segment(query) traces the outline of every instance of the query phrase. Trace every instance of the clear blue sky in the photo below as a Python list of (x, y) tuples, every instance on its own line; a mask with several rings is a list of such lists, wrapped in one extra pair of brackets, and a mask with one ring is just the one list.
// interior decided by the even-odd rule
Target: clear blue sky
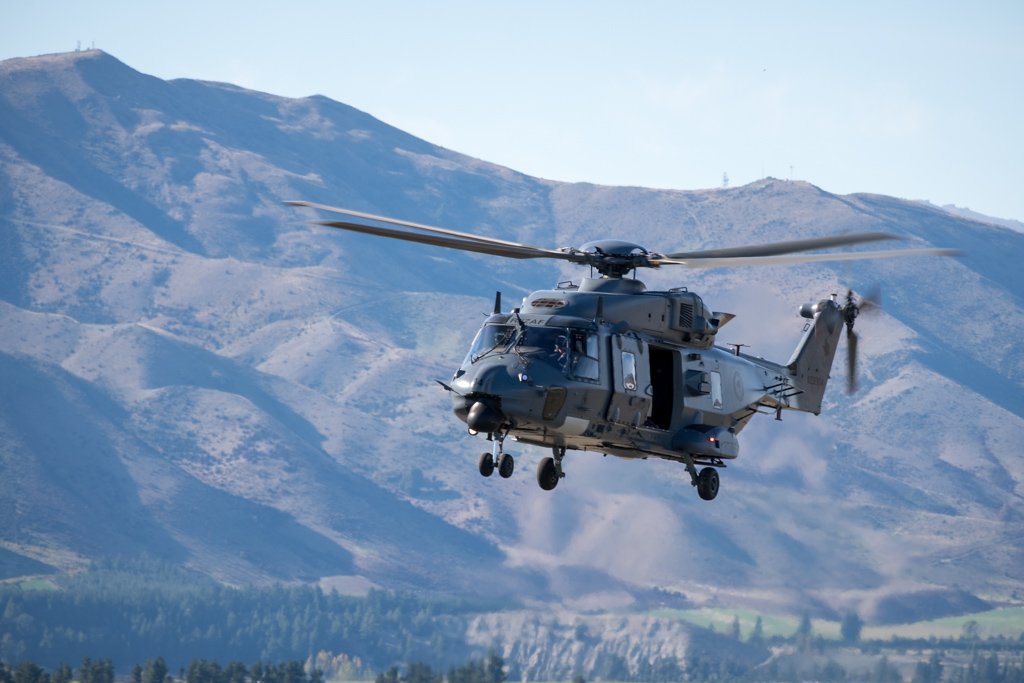
[(726, 172), (733, 187), (767, 175), (806, 180), (834, 193), (871, 192), (956, 205), (998, 217), (1024, 221), (1024, 1), (746, 2), (483, 2), (358, 2), (114, 1), (0, 0), (0, 58), (66, 51), (94, 44), (138, 70), (164, 78), (184, 77), (224, 81), (284, 96), (328, 95), (429, 141), (536, 176), (559, 180), (686, 189), (719, 187)]

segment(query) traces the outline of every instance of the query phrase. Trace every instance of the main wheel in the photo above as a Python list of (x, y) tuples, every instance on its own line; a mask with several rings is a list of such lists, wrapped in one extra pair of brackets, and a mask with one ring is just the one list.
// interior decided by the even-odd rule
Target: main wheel
[(553, 457), (545, 457), (540, 461), (537, 471), (537, 480), (539, 485), (543, 490), (548, 491), (553, 490), (556, 486), (559, 479), (557, 470), (554, 461)]
[(485, 451), (481, 456), (479, 462), (479, 470), (481, 475), (485, 477), (490, 477), (495, 469), (495, 464), (491, 453)]
[(501, 477), (506, 479), (512, 476), (514, 469), (514, 465), (515, 465), (513, 456), (507, 453), (503, 453), (498, 462), (498, 470)]
[(704, 500), (713, 500), (718, 494), (720, 483), (718, 474), (716, 469), (712, 467), (705, 467), (699, 472), (697, 480), (697, 489), (699, 497)]

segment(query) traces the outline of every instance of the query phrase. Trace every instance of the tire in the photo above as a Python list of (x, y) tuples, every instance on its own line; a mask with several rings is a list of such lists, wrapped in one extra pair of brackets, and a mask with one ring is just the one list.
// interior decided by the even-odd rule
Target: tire
[(557, 485), (559, 477), (552, 457), (545, 457), (540, 462), (537, 469), (537, 480), (540, 488), (546, 491), (553, 490)]
[(479, 462), (479, 470), (481, 475), (485, 477), (490, 477), (495, 469), (495, 465), (491, 453), (485, 452), (481, 456)]
[(709, 501), (715, 499), (718, 493), (720, 484), (719, 476), (716, 469), (712, 467), (705, 467), (698, 474), (697, 488), (698, 494), (701, 499)]
[(514, 459), (512, 455), (506, 453), (501, 455), (498, 464), (498, 472), (502, 478), (506, 479), (512, 476), (514, 469)]

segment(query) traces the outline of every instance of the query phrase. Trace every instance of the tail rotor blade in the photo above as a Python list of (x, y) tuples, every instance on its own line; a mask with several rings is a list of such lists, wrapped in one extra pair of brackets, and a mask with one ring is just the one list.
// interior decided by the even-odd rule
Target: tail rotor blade
[(849, 394), (855, 393), (858, 387), (857, 378), (858, 336), (848, 324), (847, 329), (847, 390)]
[(881, 289), (878, 285), (874, 285), (868, 293), (861, 297), (859, 304), (860, 312), (866, 312), (873, 313), (882, 308), (882, 294)]

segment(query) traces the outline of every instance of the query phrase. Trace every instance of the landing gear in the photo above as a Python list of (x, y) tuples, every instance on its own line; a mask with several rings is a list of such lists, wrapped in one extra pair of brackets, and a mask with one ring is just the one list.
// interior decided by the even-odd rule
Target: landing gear
[(488, 452), (483, 452), (479, 461), (479, 470), (481, 475), (485, 477), (490, 477), (495, 469), (495, 463), (492, 454)]
[(712, 500), (717, 496), (720, 484), (717, 470), (712, 467), (704, 467), (698, 475), (696, 486), (699, 497), (704, 500)]
[[(492, 436), (492, 452), (483, 452), (479, 459), (478, 468), (481, 475), (489, 478), (496, 470), (502, 478), (507, 479), (513, 475), (515, 468), (515, 460), (511, 454), (503, 452), (504, 435), (497, 434)], [(554, 447), (553, 452), (553, 457), (549, 456), (541, 460), (537, 469), (537, 482), (543, 490), (552, 490), (565, 475), (562, 468), (562, 461), (566, 452), (565, 447)]]
[(485, 452), (481, 454), (479, 461), (479, 470), (481, 475), (485, 477), (490, 477), (496, 469), (501, 477), (506, 479), (512, 476), (515, 466), (513, 455), (503, 452), (502, 447), (504, 439), (502, 436), (498, 436), (493, 442), (493, 448), (491, 453)]
[(712, 461), (713, 466), (704, 467), (698, 472), (694, 461), (692, 457), (686, 455), (685, 460), (686, 470), (690, 475), (692, 485), (697, 488), (697, 493), (701, 499), (709, 501), (715, 499), (719, 491), (720, 485), (720, 480), (716, 467), (721, 466), (726, 466), (720, 461)]
[(555, 488), (559, 479), (554, 462), (553, 458), (549, 456), (542, 459), (538, 465), (537, 474), (537, 481), (542, 490), (549, 491)]
[(554, 457), (546, 457), (541, 460), (538, 466), (537, 473), (537, 480), (540, 488), (546, 491), (552, 490), (556, 487), (559, 480), (565, 476), (561, 462), (565, 455), (565, 447), (556, 447), (553, 449)]
[(505, 453), (500, 456), (498, 463), (498, 471), (500, 476), (506, 479), (512, 476), (514, 469), (514, 460), (513, 456), (507, 453)]

